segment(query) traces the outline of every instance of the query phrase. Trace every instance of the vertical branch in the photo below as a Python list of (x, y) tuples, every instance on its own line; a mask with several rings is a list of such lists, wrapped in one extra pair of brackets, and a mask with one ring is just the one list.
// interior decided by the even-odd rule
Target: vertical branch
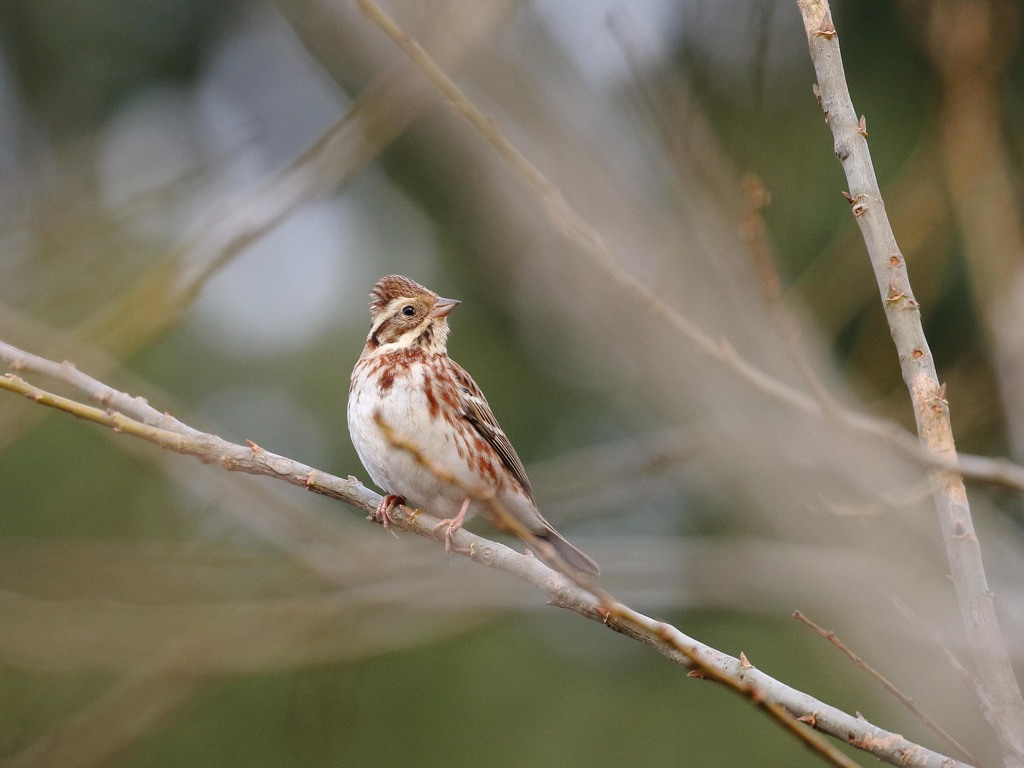
[[(814, 90), (834, 138), (834, 150), (845, 171), (849, 187), (847, 197), (866, 244), (905, 381), (911, 396), (920, 440), (929, 453), (952, 461), (956, 454), (945, 390), (938, 380), (933, 359), (921, 324), (919, 307), (913, 295), (906, 267), (887, 217), (868, 149), (866, 123), (855, 114), (845, 77), (837, 36), (827, 0), (796, 0), (804, 21), (812, 60), (818, 80)], [(931, 470), (930, 479), (956, 595), (981, 684), (991, 705), (985, 713), (999, 737), (1007, 765), (1024, 766), (1024, 704), (1003, 639), (987, 581), (962, 477), (951, 471)]]

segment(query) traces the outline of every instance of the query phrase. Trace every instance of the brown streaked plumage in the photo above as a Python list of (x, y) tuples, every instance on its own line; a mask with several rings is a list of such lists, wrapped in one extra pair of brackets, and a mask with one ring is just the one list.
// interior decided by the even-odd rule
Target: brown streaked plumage
[(404, 451), (388, 443), (375, 422), (375, 414), (468, 486), (492, 489), (504, 509), (537, 537), (550, 543), (564, 561), (582, 573), (597, 575), (597, 563), (562, 537), (540, 514), (532, 498), (532, 489), (522, 463), (473, 378), (447, 355), (448, 315), (459, 302), (442, 298), (427, 288), (401, 275), (386, 275), (371, 289), (371, 326), (364, 349), (352, 372), (348, 407), (348, 423), (354, 445), (366, 470), (387, 495), (375, 515), (386, 524), (392, 507), (407, 500), (446, 520), (449, 538), (469, 516), (479, 513), (501, 526), (488, 504), (466, 497), (456, 484), (443, 482)]

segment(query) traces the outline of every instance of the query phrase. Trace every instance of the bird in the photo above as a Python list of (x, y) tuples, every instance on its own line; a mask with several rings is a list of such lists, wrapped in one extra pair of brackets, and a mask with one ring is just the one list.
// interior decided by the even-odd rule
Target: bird
[[(443, 520), (436, 527), (446, 526), (446, 546), (450, 548), (453, 534), (471, 517), (478, 514), (503, 529), (511, 529), (534, 547), (536, 556), (553, 568), (564, 571), (566, 564), (579, 575), (596, 576), (600, 571), (595, 561), (565, 539), (538, 511), (524, 466), (475, 380), (447, 354), (448, 316), (461, 302), (443, 297), (408, 277), (392, 274), (379, 278), (370, 294), (371, 325), (362, 351), (352, 371), (347, 408), (347, 420), (353, 444), (364, 468), (385, 494), (371, 518), (389, 527), (395, 505), (413, 503)], [(419, 457), (396, 442), (396, 435), (423, 454)], [(426, 466), (423, 457), (428, 457), (434, 466)], [(436, 470), (441, 466), (450, 477)]]

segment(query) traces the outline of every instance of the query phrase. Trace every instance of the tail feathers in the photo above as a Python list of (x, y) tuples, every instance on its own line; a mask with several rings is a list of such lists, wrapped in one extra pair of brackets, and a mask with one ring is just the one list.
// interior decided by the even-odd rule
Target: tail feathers
[[(535, 533), (538, 538), (550, 544), (555, 550), (562, 560), (574, 569), (591, 576), (598, 576), (600, 572), (598, 565), (595, 561), (568, 541), (552, 527), (548, 526), (545, 530)], [(548, 557), (544, 552), (538, 554), (539, 558), (557, 570), (561, 570), (563, 564), (556, 562), (552, 562), (553, 558)]]

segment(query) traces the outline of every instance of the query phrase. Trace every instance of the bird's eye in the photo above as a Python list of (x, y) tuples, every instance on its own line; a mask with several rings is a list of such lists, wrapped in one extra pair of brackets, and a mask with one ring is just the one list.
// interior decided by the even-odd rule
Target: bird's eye
[(402, 314), (407, 317), (413, 317), (416, 313), (416, 309), (411, 305), (406, 305), (402, 310)]

